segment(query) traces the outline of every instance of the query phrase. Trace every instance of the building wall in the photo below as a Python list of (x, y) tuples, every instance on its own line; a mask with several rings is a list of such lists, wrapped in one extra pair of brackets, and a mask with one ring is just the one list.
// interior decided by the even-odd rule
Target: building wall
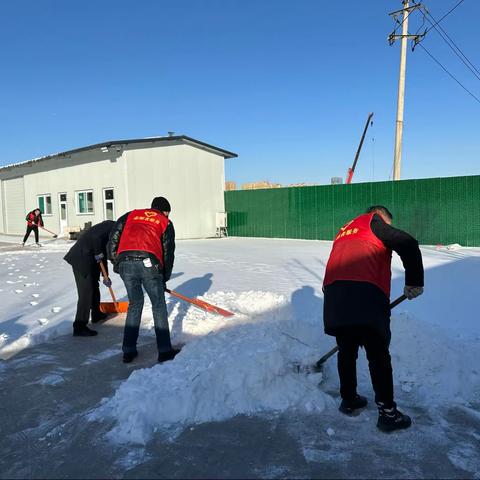
[[(68, 227), (83, 227), (86, 222), (98, 223), (104, 220), (103, 199), (103, 188), (113, 188), (115, 197), (115, 213), (124, 211), (126, 207), (124, 191), (125, 185), (122, 168), (124, 161), (121, 156), (117, 157), (115, 152), (104, 153), (92, 150), (74, 154), (70, 158), (66, 158), (61, 161), (57, 159), (46, 160), (45, 163), (50, 163), (48, 171), (42, 165), (42, 171), (25, 175), (24, 179), (25, 195), (25, 206), (28, 212), (38, 205), (37, 196), (41, 194), (50, 194), (52, 199), (52, 215), (43, 214), (45, 227), (55, 232), (60, 232), (59, 193), (67, 193)], [(75, 193), (83, 190), (93, 190), (93, 213), (78, 213)]]
[(0, 178), (0, 232), (5, 232), (6, 228), (4, 223), (5, 213), (5, 203), (4, 199), (5, 199), (4, 187), (4, 183)]
[(2, 219), (2, 223), (7, 232), (15, 232), (25, 230), (25, 212), (24, 181), (23, 177), (18, 177), (16, 178), (12, 178), (2, 182), (3, 202), (5, 206), (5, 214)]
[[(115, 219), (131, 209), (149, 207), (154, 196), (166, 196), (172, 205), (171, 217), (175, 227), (177, 238), (202, 238), (215, 236), (217, 212), (224, 212), (224, 157), (184, 144), (157, 146), (149, 142), (127, 145), (118, 152), (112, 147), (107, 153), (98, 149), (74, 153), (68, 156), (52, 158), (11, 168), (0, 172), (1, 187), (3, 192), (4, 215), (0, 207), (1, 232), (18, 234), (25, 232), (25, 214), (38, 206), (38, 195), (49, 194), (52, 200), (52, 215), (44, 214), (45, 227), (55, 232), (60, 232), (60, 216), (59, 193), (67, 193), (68, 227), (82, 227), (87, 222), (97, 223), (104, 220), (103, 189), (113, 187), (115, 198)], [(94, 212), (90, 214), (77, 213), (75, 191), (93, 190)]]
[(181, 145), (130, 149), (124, 153), (126, 160), (130, 208), (144, 208), (150, 205), (153, 196), (164, 196), (170, 201), (172, 208), (171, 218), (174, 224), (177, 238), (203, 238), (215, 236), (217, 212), (224, 212), (224, 157), (184, 144)]

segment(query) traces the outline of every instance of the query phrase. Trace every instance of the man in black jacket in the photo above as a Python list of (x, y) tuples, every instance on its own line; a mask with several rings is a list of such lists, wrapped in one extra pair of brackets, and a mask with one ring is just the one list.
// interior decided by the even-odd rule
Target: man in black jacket
[[(100, 271), (99, 263), (106, 259), (106, 248), (111, 230), (116, 223), (112, 221), (104, 221), (92, 227), (83, 233), (65, 256), (64, 259), (72, 266), (78, 293), (78, 299), (76, 315), (73, 325), (73, 336), (96, 336), (98, 332), (87, 327), (90, 315), (93, 324), (107, 317), (107, 315), (99, 311), (100, 297), (99, 285)], [(112, 285), (110, 279), (103, 279), (103, 283), (108, 287)], [(105, 261), (105, 265), (107, 269), (107, 262)]]
[(175, 234), (172, 222), (168, 219), (171, 208), (168, 200), (163, 197), (157, 197), (152, 200), (151, 208), (134, 210), (127, 213), (118, 219), (111, 235), (108, 247), (108, 255), (114, 266), (114, 271), (119, 273), (125, 284), (129, 300), (129, 305), (124, 332), (123, 349), (123, 363), (129, 363), (138, 355), (137, 348), (137, 343), (144, 301), (144, 294), (141, 286), (146, 290), (152, 305), (158, 352), (158, 361), (161, 362), (173, 359), (178, 352), (171, 344), (167, 312), (164, 294), (165, 284), (170, 278), (173, 266), (175, 245)]
[(390, 306), (391, 263), (392, 249), (401, 257), (405, 270), (405, 281), (404, 294), (410, 300), (423, 293), (424, 277), (421, 253), (417, 241), (407, 233), (391, 226), (392, 216), (385, 206), (373, 206), (341, 228), (335, 239), (327, 266), (324, 281), (324, 321), (325, 333), (336, 337), (338, 348), (338, 368), (342, 401), (339, 409), (342, 413), (351, 414), (367, 405), (367, 399), (357, 394), (356, 363), (359, 346), (365, 347), (379, 415), (377, 427), (385, 432), (411, 426), (411, 418), (397, 410), (393, 392), (393, 380), (389, 345), (391, 337), (390, 326)]

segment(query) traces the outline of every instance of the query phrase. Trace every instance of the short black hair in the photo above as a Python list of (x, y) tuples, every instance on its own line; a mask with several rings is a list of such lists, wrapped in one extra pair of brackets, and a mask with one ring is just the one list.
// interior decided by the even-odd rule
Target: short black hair
[(171, 210), (171, 206), (167, 199), (164, 197), (156, 197), (152, 200), (151, 207), (151, 208), (155, 209), (161, 212), (170, 212)]
[(372, 213), (377, 211), (381, 212), (385, 215), (391, 220), (393, 219), (393, 215), (392, 214), (388, 209), (388, 208), (382, 205), (376, 205), (368, 207), (365, 213)]

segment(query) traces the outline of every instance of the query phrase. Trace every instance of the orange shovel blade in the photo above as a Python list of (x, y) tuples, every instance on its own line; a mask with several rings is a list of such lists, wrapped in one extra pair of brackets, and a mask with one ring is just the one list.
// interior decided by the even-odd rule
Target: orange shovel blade
[(103, 313), (126, 313), (128, 309), (129, 302), (101, 302), (100, 305), (100, 311)]

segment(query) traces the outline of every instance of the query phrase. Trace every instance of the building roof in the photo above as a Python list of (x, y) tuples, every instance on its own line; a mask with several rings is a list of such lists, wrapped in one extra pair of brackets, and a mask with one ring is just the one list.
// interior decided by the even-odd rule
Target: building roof
[(206, 143), (185, 135), (180, 135), (176, 136), (168, 136), (148, 137), (135, 139), (121, 140), (115, 140), (91, 145), (70, 150), (56, 153), (44, 156), (21, 162), (0, 167), (0, 171), (13, 168), (19, 166), (23, 166), (51, 158), (60, 156), (64, 156), (94, 149), (109, 148), (118, 145), (125, 145), (138, 143), (175, 142), (179, 142), (199, 148), (222, 156), (225, 158), (234, 158), (238, 156), (237, 154)]

